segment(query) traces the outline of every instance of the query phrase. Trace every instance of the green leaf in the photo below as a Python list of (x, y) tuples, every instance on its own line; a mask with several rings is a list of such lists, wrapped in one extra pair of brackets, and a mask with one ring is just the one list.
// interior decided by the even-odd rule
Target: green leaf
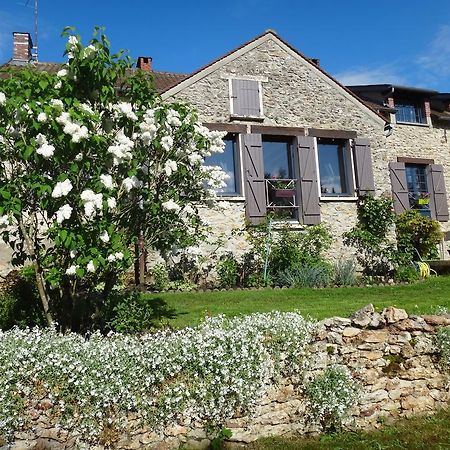
[(39, 85), (43, 91), (45, 89), (48, 87), (48, 83), (47, 81), (42, 79), (42, 80), (39, 81)]

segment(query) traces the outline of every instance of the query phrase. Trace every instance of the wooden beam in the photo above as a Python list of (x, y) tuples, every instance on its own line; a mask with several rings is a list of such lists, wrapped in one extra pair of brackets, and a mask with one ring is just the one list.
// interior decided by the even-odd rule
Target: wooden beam
[(417, 158), (411, 157), (397, 157), (397, 162), (402, 162), (408, 164), (418, 164), (425, 165), (434, 164), (434, 159)]
[(348, 130), (336, 130), (324, 129), (308, 128), (308, 135), (310, 136), (322, 138), (346, 139), (353, 139), (357, 137), (357, 132)]
[(251, 125), (251, 132), (265, 135), (278, 136), (299, 136), (297, 135), (305, 136), (305, 128), (295, 127), (269, 126), (259, 125)]
[(240, 133), (245, 134), (247, 131), (247, 125), (241, 124), (219, 123), (203, 123), (203, 127), (204, 126), (210, 130), (219, 131), (225, 131), (231, 133)]

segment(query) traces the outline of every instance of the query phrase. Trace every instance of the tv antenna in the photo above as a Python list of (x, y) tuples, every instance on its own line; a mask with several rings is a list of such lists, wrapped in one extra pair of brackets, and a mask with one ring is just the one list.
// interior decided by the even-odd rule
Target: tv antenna
[[(38, 0), (34, 0), (34, 37), (32, 51), (32, 58), (34, 61), (38, 61)], [(25, 5), (27, 7), (31, 0), (27, 0), (26, 4)]]

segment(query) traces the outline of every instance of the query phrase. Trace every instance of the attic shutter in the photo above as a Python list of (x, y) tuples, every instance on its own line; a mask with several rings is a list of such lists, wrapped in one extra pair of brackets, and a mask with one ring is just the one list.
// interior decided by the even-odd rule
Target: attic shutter
[(428, 179), (430, 195), (430, 206), (433, 218), (442, 222), (449, 220), (449, 214), (445, 184), (443, 173), (443, 165), (432, 164), (428, 166)]
[(261, 134), (242, 134), (243, 148), (243, 157), (245, 185), (246, 207), (246, 214), (249, 221), (255, 224), (261, 223), (266, 215), (266, 195), (263, 160), (262, 143), (262, 138)]
[(297, 140), (298, 144), (298, 151), (301, 199), (301, 210), (304, 224), (311, 225), (320, 223), (320, 210), (318, 184), (314, 138), (309, 136), (298, 136)]
[(391, 183), (394, 208), (396, 214), (400, 214), (406, 210), (410, 209), (409, 200), (408, 189), (407, 185), (406, 176), (405, 163), (399, 162), (390, 162), (389, 167)]
[(369, 139), (358, 138), (354, 140), (354, 157), (356, 177), (356, 183), (357, 191), (359, 196), (368, 195), (374, 195), (375, 189), (373, 171), (372, 159)]
[(252, 80), (246, 80), (232, 79), (232, 114), (241, 117), (261, 117), (261, 110), (259, 86), (259, 82)]

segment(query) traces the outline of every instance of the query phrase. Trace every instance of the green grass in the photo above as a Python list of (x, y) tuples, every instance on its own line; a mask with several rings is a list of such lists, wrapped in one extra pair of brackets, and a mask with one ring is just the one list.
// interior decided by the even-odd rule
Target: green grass
[(159, 312), (155, 316), (162, 318), (164, 322), (176, 328), (197, 324), (207, 315), (214, 315), (223, 314), (231, 316), (256, 312), (285, 311), (299, 311), (305, 316), (320, 319), (335, 316), (348, 317), (351, 313), (371, 302), (379, 310), (388, 306), (394, 306), (406, 309), (409, 314), (432, 313), (438, 305), (450, 308), (450, 276), (441, 276), (410, 285), (311, 289), (273, 289), (209, 292), (171, 292), (149, 295)]
[(450, 449), (450, 412), (441, 411), (433, 416), (399, 420), (388, 426), (384, 426), (379, 430), (368, 432), (348, 432), (314, 438), (271, 438), (261, 439), (249, 446), (247, 450), (378, 450), (390, 450), (405, 449), (409, 450)]

